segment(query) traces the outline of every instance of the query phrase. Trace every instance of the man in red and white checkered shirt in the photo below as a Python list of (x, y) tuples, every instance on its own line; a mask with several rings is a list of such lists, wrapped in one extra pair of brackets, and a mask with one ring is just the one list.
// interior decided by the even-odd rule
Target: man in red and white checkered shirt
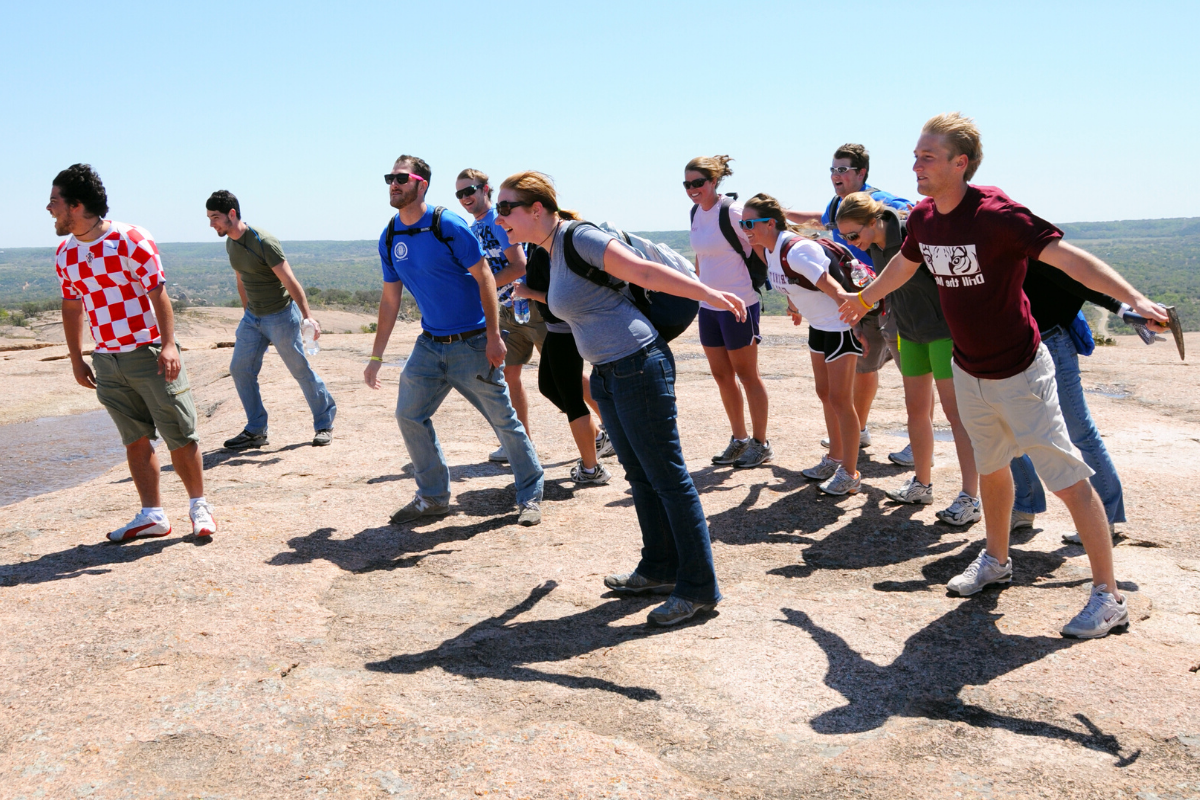
[[(196, 414), (186, 374), (174, 338), (173, 316), (159, 253), (151, 235), (142, 228), (103, 219), (108, 211), (106, 192), (98, 175), (86, 164), (75, 164), (54, 178), (48, 210), (55, 219), (56, 234), (69, 237), (58, 247), (55, 264), (63, 295), (62, 318), (74, 376), (80, 385), (93, 390), (116, 424), (126, 448), (129, 467), (143, 507), (131, 522), (107, 534), (112, 541), (170, 534), (172, 527), (162, 507), (159, 483), (160, 467), (152, 440), (159, 434), (166, 441), (173, 465), (191, 498), (189, 512), (195, 536), (210, 537), (216, 530), (211, 507), (203, 496), (203, 465), (196, 432)], [(83, 359), (83, 328), (85, 311), (95, 344), (91, 367)]]

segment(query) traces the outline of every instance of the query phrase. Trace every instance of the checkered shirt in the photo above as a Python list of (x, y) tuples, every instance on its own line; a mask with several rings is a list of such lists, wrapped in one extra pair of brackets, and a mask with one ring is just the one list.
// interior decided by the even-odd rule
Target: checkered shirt
[(112, 221), (109, 232), (100, 239), (90, 242), (80, 242), (72, 235), (59, 246), (56, 256), (56, 269), (64, 299), (81, 300), (88, 314), (96, 352), (130, 352), (140, 346), (161, 343), (156, 316), (147, 293), (164, 283), (165, 278), (159, 253), (150, 232), (135, 226)]

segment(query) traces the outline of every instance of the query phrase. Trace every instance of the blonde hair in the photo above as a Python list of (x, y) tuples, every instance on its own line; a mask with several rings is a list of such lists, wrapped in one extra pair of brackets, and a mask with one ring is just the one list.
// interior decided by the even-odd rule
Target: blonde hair
[(980, 132), (973, 119), (962, 115), (958, 111), (938, 115), (927, 121), (923, 127), (922, 133), (942, 135), (953, 156), (964, 155), (968, 157), (968, 165), (964, 175), (965, 181), (971, 181), (983, 159), (983, 152)]
[(886, 209), (882, 203), (872, 198), (870, 194), (865, 192), (855, 192), (845, 197), (842, 201), (836, 215), (836, 222), (845, 221), (865, 225), (872, 223), (882, 217)]
[(727, 176), (732, 175), (733, 171), (728, 165), (733, 159), (727, 155), (719, 155), (710, 157), (696, 157), (689, 161), (685, 167), (685, 171), (693, 171), (702, 174), (716, 186)]
[(583, 219), (577, 212), (559, 208), (555, 188), (551, 177), (543, 173), (535, 171), (524, 171), (510, 176), (503, 181), (501, 188), (515, 192), (521, 201), (531, 203), (540, 202), (547, 211), (554, 213), (561, 219), (570, 220), (578, 220)]
[(786, 230), (797, 233), (806, 233), (805, 228), (789, 223), (786, 217), (782, 206), (776, 198), (764, 193), (760, 193), (747, 200), (744, 206), (743, 219), (754, 218), (747, 210), (753, 208), (757, 216), (768, 218), (776, 222), (778, 231)]
[(486, 195), (490, 201), (492, 192), (489, 182), (489, 176), (480, 170), (472, 168), (468, 168), (461, 171), (455, 180), (470, 180), (489, 187)]

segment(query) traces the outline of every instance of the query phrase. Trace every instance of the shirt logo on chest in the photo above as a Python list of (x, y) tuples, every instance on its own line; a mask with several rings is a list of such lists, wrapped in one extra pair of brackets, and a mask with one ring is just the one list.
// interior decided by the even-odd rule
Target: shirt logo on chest
[(393, 253), (394, 260), (406, 260), (408, 252), (407, 242), (399, 241), (394, 244)]
[(86, 255), (86, 260), (89, 265), (93, 264), (93, 259), (94, 257), (92, 253), (93, 252), (88, 251)]
[(939, 286), (953, 287), (982, 285), (985, 281), (979, 263), (975, 245), (944, 246), (920, 244), (925, 261)]

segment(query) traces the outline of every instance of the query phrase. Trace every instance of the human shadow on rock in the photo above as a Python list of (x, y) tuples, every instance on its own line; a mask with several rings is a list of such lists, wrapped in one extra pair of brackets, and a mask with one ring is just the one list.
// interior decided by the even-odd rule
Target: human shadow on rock
[(1140, 751), (1124, 755), (1118, 737), (1102, 732), (1081, 714), (1074, 715), (1086, 730), (1073, 729), (1050, 721), (1000, 714), (961, 701), (958, 696), (965, 686), (984, 686), (998, 678), (1073, 645), (1076, 641), (1057, 637), (1006, 635), (995, 624), (1002, 615), (995, 612), (998, 596), (993, 592), (964, 602), (907, 639), (903, 652), (887, 666), (879, 666), (856, 652), (839, 636), (819, 626), (803, 611), (783, 608), (784, 621), (808, 633), (823, 650), (829, 663), (823, 682), (846, 698), (846, 704), (822, 713), (809, 722), (814, 731), (823, 734), (861, 733), (879, 728), (893, 717), (959, 721), (981, 728), (1003, 728), (1016, 733), (1071, 742), (1118, 757), (1118, 767), (1134, 762)]
[(159, 554), (166, 548), (188, 541), (199, 542), (198, 538), (190, 536), (179, 538), (160, 538), (122, 543), (107, 542), (78, 546), (57, 552), (44, 555), (32, 561), (0, 566), (0, 586), (12, 586), (26, 584), (36, 584), (73, 578), (83, 575), (102, 575), (112, 571), (111, 566), (128, 563)]
[(613, 626), (614, 622), (627, 617), (637, 599), (629, 598), (613, 600), (579, 613), (553, 619), (512, 623), (513, 619), (531, 610), (557, 586), (557, 582), (549, 581), (532, 590), (525, 600), (497, 615), (477, 623), (433, 649), (418, 653), (396, 655), (385, 661), (366, 663), (365, 668), (371, 671), (398, 674), (413, 674), (436, 667), (450, 673), (470, 678), (486, 678), (519, 682), (545, 682), (573, 689), (592, 689), (612, 692), (638, 701), (657, 700), (662, 698), (654, 689), (621, 685), (599, 677), (555, 673), (524, 666), (531, 663), (568, 662), (587, 653), (616, 646), (627, 641), (657, 635), (671, 629), (639, 625)]
[[(454, 465), (448, 467), (451, 483), (459, 483), (481, 477), (492, 477), (500, 475), (513, 476), (511, 471), (506, 465), (485, 461), (476, 464)], [(414, 468), (411, 463), (406, 463), (400, 468), (401, 472), (373, 477), (364, 482), (369, 485), (393, 482), (413, 478)]]
[[(463, 525), (447, 525), (423, 532), (408, 526), (400, 527), (385, 525), (365, 529), (347, 539), (333, 539), (336, 528), (324, 527), (302, 536), (293, 537), (286, 542), (290, 550), (278, 553), (264, 563), (274, 566), (288, 566), (326, 561), (350, 572), (367, 572), (412, 567), (431, 556), (451, 554), (455, 550), (435, 549), (448, 543), (467, 540), (478, 534), (506, 526), (515, 522), (515, 511), (512, 520), (491, 518), (478, 523)], [(427, 519), (431, 523), (445, 521), (444, 517)]]

